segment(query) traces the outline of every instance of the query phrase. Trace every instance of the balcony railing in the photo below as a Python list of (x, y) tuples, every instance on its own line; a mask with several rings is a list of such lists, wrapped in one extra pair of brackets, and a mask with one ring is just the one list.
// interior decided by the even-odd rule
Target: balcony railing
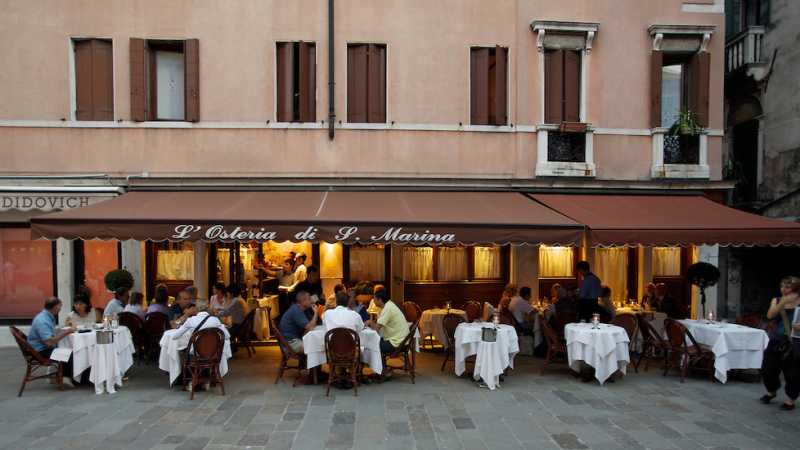
[(730, 73), (742, 67), (750, 64), (766, 62), (763, 52), (763, 39), (765, 32), (764, 26), (750, 26), (732, 38), (726, 45), (726, 73)]

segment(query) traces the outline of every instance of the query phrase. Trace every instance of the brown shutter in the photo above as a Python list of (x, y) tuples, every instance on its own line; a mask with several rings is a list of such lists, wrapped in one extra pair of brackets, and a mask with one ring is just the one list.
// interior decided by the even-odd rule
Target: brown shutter
[(550, 124), (557, 124), (563, 122), (563, 86), (564, 50), (545, 50), (545, 123)]
[(130, 38), (130, 68), (131, 120), (136, 121), (143, 121), (147, 120), (146, 94), (146, 60), (145, 41), (140, 38)]
[(708, 127), (709, 123), (709, 95), (710, 73), (710, 53), (706, 52), (699, 52), (692, 57), (690, 71), (690, 102), (689, 109), (695, 113), (698, 124), (703, 127)]
[(75, 57), (76, 109), (76, 120), (94, 120), (93, 95), (93, 86), (92, 77), (93, 73), (92, 66), (92, 48), (91, 41), (87, 40), (83, 41), (74, 41)]
[(367, 123), (367, 73), (368, 45), (364, 44), (353, 45), (348, 46), (348, 65), (347, 88), (347, 121), (351, 123)]
[(494, 125), (506, 125), (508, 121), (507, 118), (507, 100), (508, 56), (508, 49), (503, 47), (497, 46), (496, 51), (495, 76), (493, 90), (494, 88), (494, 104), (492, 108), (494, 117)]
[(580, 51), (572, 50), (563, 51), (564, 58), (563, 113), (563, 120), (567, 122), (580, 122), (580, 96), (581, 88), (580, 84), (581, 74), (581, 56)]
[(277, 74), (277, 122), (289, 122), (293, 121), (293, 95), (294, 91), (293, 82), (293, 56), (294, 54), (293, 49), (294, 43), (289, 43), (283, 42), (277, 44), (276, 50)]
[(199, 103), (199, 43), (198, 39), (186, 39), (184, 45), (184, 68), (185, 80), (184, 84), (185, 92), (185, 120), (191, 122), (195, 122), (199, 121), (200, 104)]
[(94, 116), (93, 120), (106, 121), (114, 120), (113, 90), (113, 61), (112, 42), (103, 40), (92, 40), (93, 54), (92, 63), (92, 73), (93, 89), (92, 91)]
[(299, 47), (299, 84), (299, 96), (300, 112), (299, 118), (301, 122), (314, 122), (316, 119), (316, 107), (315, 60), (315, 43), (310, 43), (300, 42)]
[(488, 87), (489, 61), (489, 48), (472, 48), (471, 53), (470, 82), (471, 89), (470, 93), (471, 115), (471, 124), (476, 125), (485, 125), (489, 123)]
[(367, 104), (368, 108), (368, 115), (367, 119), (369, 123), (386, 123), (386, 46), (372, 44), (369, 46), (368, 61)]
[(654, 49), (651, 54), (651, 66), (650, 89), (650, 124), (651, 128), (657, 128), (662, 126), (661, 122), (662, 108), (662, 81), (663, 53)]

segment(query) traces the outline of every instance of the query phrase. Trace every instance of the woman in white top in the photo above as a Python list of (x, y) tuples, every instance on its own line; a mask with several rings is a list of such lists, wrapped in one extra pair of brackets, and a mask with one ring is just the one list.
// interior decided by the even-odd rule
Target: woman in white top
[(209, 300), (209, 307), (213, 315), (217, 313), (217, 312), (226, 308), (228, 301), (227, 296), (227, 292), (225, 284), (221, 282), (216, 282), (213, 287), (213, 294)]
[(138, 292), (133, 292), (130, 297), (128, 304), (124, 308), (123, 312), (130, 312), (135, 314), (144, 320), (146, 315), (146, 307), (144, 304), (144, 297), (142, 293)]
[(76, 328), (91, 328), (96, 323), (100, 321), (97, 313), (91, 306), (85, 298), (76, 298), (73, 306), (73, 310), (67, 317), (65, 322), (66, 326)]

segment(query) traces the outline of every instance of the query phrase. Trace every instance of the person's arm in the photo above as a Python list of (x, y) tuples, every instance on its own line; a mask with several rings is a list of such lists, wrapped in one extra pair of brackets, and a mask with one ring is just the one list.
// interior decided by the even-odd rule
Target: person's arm
[(177, 340), (191, 328), (189, 325), (188, 320), (182, 324), (178, 330), (173, 336), (173, 340)]
[(50, 348), (55, 348), (60, 340), (74, 332), (74, 328), (68, 327), (57, 333), (52, 334), (49, 338), (43, 339), (45, 345)]
[(304, 328), (306, 332), (313, 330), (317, 325), (318, 319), (319, 319), (318, 312), (316, 308), (317, 307), (313, 307), (313, 315), (311, 319), (305, 324)]
[(791, 297), (784, 297), (780, 298), (774, 298), (771, 302), (770, 307), (767, 312), (767, 318), (771, 320), (778, 316), (785, 307), (786, 303), (793, 300)]

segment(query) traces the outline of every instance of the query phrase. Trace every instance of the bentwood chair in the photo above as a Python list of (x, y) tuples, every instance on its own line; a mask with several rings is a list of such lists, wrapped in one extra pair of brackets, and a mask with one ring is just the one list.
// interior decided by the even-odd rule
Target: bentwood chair
[(741, 325), (753, 328), (762, 328), (762, 319), (761, 314), (757, 313), (748, 313), (740, 316), (736, 318), (736, 323)]
[(145, 323), (137, 314), (130, 312), (121, 312), (118, 316), (119, 325), (127, 327), (131, 334), (138, 360), (142, 360), (147, 352), (148, 346), (148, 338), (145, 329)]
[[(628, 313), (616, 315), (611, 321), (611, 324), (618, 326), (624, 329), (629, 338), (629, 355), (633, 352), (631, 350), (634, 346), (637, 334), (638, 328), (636, 316)], [(638, 373), (638, 368), (634, 365), (635, 372)], [(628, 356), (630, 361), (633, 361), (632, 357)]]
[(328, 331), (325, 336), (325, 348), (327, 361), (330, 371), (325, 395), (329, 397), (331, 384), (341, 382), (348, 381), (353, 384), (354, 391), (354, 395), (357, 396), (358, 380), (358, 375), (361, 371), (361, 356), (360, 337), (358, 333), (348, 328), (335, 328)]
[(644, 315), (638, 315), (637, 318), (639, 327), (643, 340), (643, 346), (634, 367), (638, 374), (638, 369), (643, 359), (645, 359), (645, 371), (649, 370), (649, 357), (654, 356), (659, 352), (664, 359), (664, 368), (666, 366), (669, 349), (669, 345), (666, 341)]
[[(274, 335), (278, 342), (279, 348), (281, 352), (281, 358), (277, 375), (274, 384), (277, 384), (283, 377), (285, 370), (297, 370), (298, 374), (293, 383), (293, 387), (295, 387), (302, 371), (307, 368), (307, 358), (305, 354), (296, 352), (292, 350), (279, 328), (270, 316), (270, 325), (274, 331)], [(316, 384), (316, 370), (314, 373), (314, 384)], [(289, 363), (295, 361), (294, 366)]]
[(539, 374), (544, 374), (545, 369), (560, 356), (563, 356), (566, 361), (567, 355), (567, 348), (565, 339), (561, 337), (545, 318), (546, 317), (540, 315), (540, 321), (541, 329), (547, 344), (547, 352), (544, 363)]
[(455, 348), (456, 344), (455, 339), (455, 333), (459, 324), (466, 322), (462, 316), (454, 314), (447, 314), (443, 319), (443, 326), (447, 341), (445, 351), (444, 359), (442, 363), (441, 370), (443, 373), (449, 360), (455, 358)]
[(154, 355), (157, 359), (160, 348), (160, 341), (165, 331), (170, 328), (169, 317), (165, 314), (158, 312), (152, 312), (145, 315), (144, 330), (147, 336), (148, 356), (152, 359)]
[(474, 322), (481, 319), (482, 313), (482, 306), (480, 302), (474, 301), (468, 301), (465, 305), (464, 309), (467, 316), (467, 322)]
[[(10, 325), (10, 330), (26, 362), (26, 371), (17, 397), (21, 397), (27, 383), (36, 380), (53, 378), (59, 390), (63, 390), (63, 363), (44, 357), (38, 352), (28, 343), (26, 335), (16, 327)], [(44, 374), (36, 374), (40, 370), (45, 370)]]
[(422, 310), (420, 306), (416, 303), (410, 300), (402, 302), (402, 310), (407, 322), (412, 323), (416, 322), (420, 319), (422, 314)]
[(517, 322), (508, 308), (501, 308), (499, 316), (499, 322), (502, 324), (509, 325), (515, 328), (515, 330), (518, 330)]
[[(418, 326), (418, 322), (414, 322), (409, 329), (409, 333), (397, 348), (392, 353), (382, 353), (383, 367), (385, 372), (391, 372), (395, 370), (402, 370), (410, 375), (412, 384), (415, 384), (416, 352), (414, 345), (415, 336)], [(402, 359), (402, 366), (392, 365), (388, 363), (390, 359)]]
[(248, 313), (238, 329), (236, 336), (234, 336), (235, 343), (237, 347), (244, 347), (247, 351), (248, 357), (252, 357), (256, 352), (252, 343), (253, 327), (256, 310), (255, 308)]
[(184, 367), (184, 383), (189, 382), (191, 387), (190, 392), (190, 400), (193, 400), (196, 388), (200, 384), (201, 378), (206, 373), (209, 383), (219, 384), (223, 396), (225, 392), (224, 382), (220, 373), (219, 367), (223, 352), (225, 340), (225, 334), (218, 328), (206, 328), (193, 333), (190, 339), (188, 347), (187, 357)]
[(669, 354), (666, 360), (664, 372), (665, 377), (672, 365), (676, 363), (681, 372), (681, 383), (685, 382), (686, 375), (690, 369), (694, 369), (708, 372), (713, 382), (714, 377), (714, 354), (710, 349), (697, 343), (690, 331), (678, 321), (673, 319), (665, 319), (665, 325), (669, 347)]

